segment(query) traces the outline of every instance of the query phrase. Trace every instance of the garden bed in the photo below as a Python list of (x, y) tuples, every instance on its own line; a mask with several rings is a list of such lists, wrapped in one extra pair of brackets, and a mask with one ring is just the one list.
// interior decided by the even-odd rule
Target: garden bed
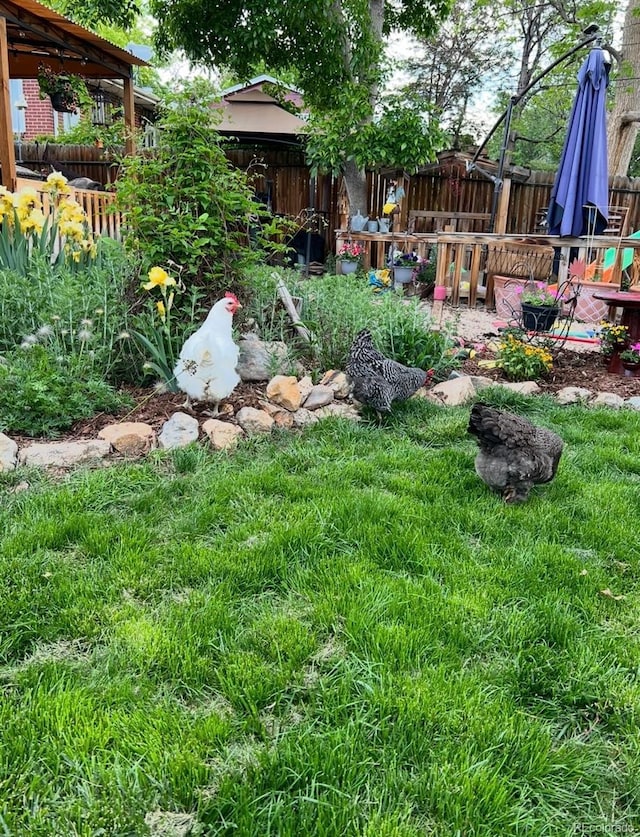
[[(175, 411), (189, 412), (202, 422), (209, 418), (206, 405), (193, 404), (190, 409), (184, 406), (185, 399), (183, 393), (162, 393), (150, 388), (128, 388), (127, 393), (133, 401), (133, 405), (114, 416), (103, 413), (77, 423), (59, 438), (65, 440), (95, 438), (102, 428), (116, 421), (132, 421), (148, 423), (157, 433)], [(594, 392), (613, 392), (625, 399), (640, 395), (640, 379), (627, 378), (607, 373), (605, 359), (597, 351), (579, 352), (564, 348), (554, 362), (554, 367), (548, 378), (536, 381), (543, 392), (554, 393), (565, 387), (574, 386), (585, 387)], [(220, 406), (220, 420), (233, 415), (244, 406), (259, 408), (261, 401), (266, 400), (266, 383), (244, 383), (238, 386), (230, 398), (224, 400)], [(489, 353), (463, 362), (461, 372), (471, 375), (481, 375), (500, 382), (506, 380), (502, 370), (487, 368), (478, 362), (483, 359), (492, 359), (495, 355)], [(27, 437), (10, 434), (20, 445), (31, 440)]]
[[(554, 360), (553, 369), (547, 377), (537, 381), (543, 392), (554, 393), (565, 387), (574, 386), (585, 387), (594, 392), (610, 392), (625, 398), (640, 396), (640, 379), (608, 374), (605, 359), (598, 351), (579, 352), (564, 348)], [(465, 374), (483, 375), (496, 380), (505, 380), (501, 369), (487, 369), (477, 362), (482, 359), (477, 357), (464, 362), (462, 370)], [(490, 358), (494, 355), (488, 354), (485, 358)]]

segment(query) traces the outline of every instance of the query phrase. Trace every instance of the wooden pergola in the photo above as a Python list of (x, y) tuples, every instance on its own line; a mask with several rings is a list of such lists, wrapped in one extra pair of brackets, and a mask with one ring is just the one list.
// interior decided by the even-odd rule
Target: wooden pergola
[(0, 0), (0, 161), (2, 185), (13, 192), (16, 187), (16, 166), (12, 125), (9, 83), (10, 79), (37, 79), (40, 64), (50, 67), (56, 73), (65, 72), (93, 79), (117, 79), (123, 81), (123, 103), (127, 154), (133, 153), (134, 106), (133, 65), (146, 66), (146, 62), (33, 0)]

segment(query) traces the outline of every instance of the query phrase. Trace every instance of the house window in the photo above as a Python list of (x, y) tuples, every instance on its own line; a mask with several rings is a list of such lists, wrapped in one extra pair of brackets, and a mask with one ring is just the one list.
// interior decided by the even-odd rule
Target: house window
[(26, 116), (25, 109), (16, 107), (18, 102), (24, 99), (24, 94), (22, 80), (13, 78), (10, 82), (11, 117), (13, 133), (18, 134), (24, 134), (26, 131)]
[(63, 119), (63, 131), (67, 131), (75, 127), (79, 124), (80, 120), (80, 113), (67, 113), (62, 113)]

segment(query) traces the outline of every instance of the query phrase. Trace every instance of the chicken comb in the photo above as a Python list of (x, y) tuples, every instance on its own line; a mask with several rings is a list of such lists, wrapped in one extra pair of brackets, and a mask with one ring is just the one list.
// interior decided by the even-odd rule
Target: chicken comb
[(239, 302), (236, 296), (236, 295), (231, 292), (226, 292), (225, 295), (225, 299), (230, 299), (235, 302), (234, 303), (238, 304)]

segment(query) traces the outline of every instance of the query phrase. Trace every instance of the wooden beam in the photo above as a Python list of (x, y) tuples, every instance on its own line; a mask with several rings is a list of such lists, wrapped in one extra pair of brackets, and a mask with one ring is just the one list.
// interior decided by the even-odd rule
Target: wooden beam
[(506, 176), (503, 182), (499, 197), (497, 216), (495, 224), (495, 233), (506, 233), (507, 220), (512, 180)]
[(37, 78), (39, 65), (44, 64), (51, 67), (55, 72), (66, 72), (88, 78), (105, 79), (122, 79), (128, 71), (124, 72), (117, 72), (91, 60), (86, 61), (79, 57), (65, 57), (64, 62), (55, 56), (35, 55), (20, 53), (14, 54), (10, 55), (10, 70), (12, 78), (31, 79)]
[[(13, 13), (13, 5), (5, 4), (0, 0), (0, 11), (4, 16), (6, 21), (16, 25), (19, 31), (33, 34), (39, 37), (44, 36), (50, 45), (60, 51), (62, 55), (72, 57), (69, 53), (74, 52), (81, 58), (85, 57), (110, 70), (118, 77), (123, 77), (130, 72), (130, 66), (104, 50), (97, 44), (90, 43), (89, 36), (98, 37), (87, 31), (86, 41), (53, 23), (22, 10)], [(49, 63), (49, 57), (44, 56), (43, 63)], [(134, 59), (133, 63), (139, 63)]]
[(123, 92), (124, 117), (125, 131), (125, 154), (128, 156), (133, 156), (135, 152), (135, 110), (133, 82), (130, 74), (128, 77), (124, 79)]
[(17, 181), (10, 99), (7, 30), (7, 26), (5, 17), (0, 17), (0, 160), (2, 184), (10, 191), (15, 191)]

